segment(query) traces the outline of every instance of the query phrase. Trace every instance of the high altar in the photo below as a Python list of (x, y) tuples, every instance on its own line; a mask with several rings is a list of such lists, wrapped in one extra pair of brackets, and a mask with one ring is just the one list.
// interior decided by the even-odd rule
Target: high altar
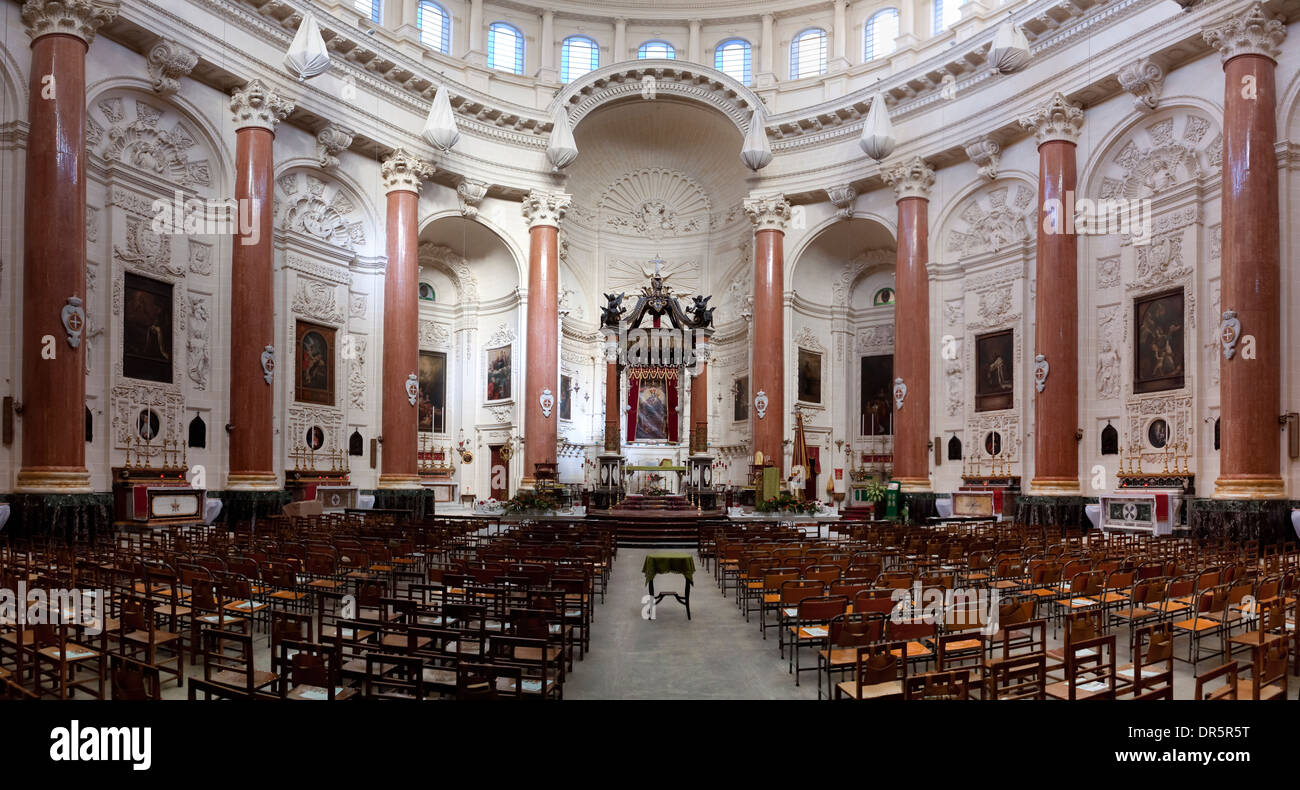
[[(622, 305), (627, 294), (605, 294), (607, 303), (601, 316), (606, 355), (605, 451), (599, 455), (598, 484), (593, 497), (596, 507), (611, 508), (632, 496), (683, 496), (699, 510), (717, 508), (717, 498), (712, 485), (713, 458), (707, 452), (707, 362), (710, 350), (713, 308), (707, 306), (710, 296), (692, 295), (690, 306), (684, 307), (661, 271), (662, 259), (651, 259), (653, 269), (630, 311)], [(682, 417), (689, 412), (688, 441), (683, 445)], [(683, 395), (689, 392), (689, 408), (683, 408)]]

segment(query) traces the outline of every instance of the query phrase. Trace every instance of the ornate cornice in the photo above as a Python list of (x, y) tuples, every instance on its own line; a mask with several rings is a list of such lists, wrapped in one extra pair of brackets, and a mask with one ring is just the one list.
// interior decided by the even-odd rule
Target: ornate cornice
[(33, 41), (43, 36), (54, 34), (61, 34), (75, 36), (90, 45), (100, 27), (114, 19), (120, 10), (119, 0), (28, 0), (22, 7), (21, 15), (28, 34)]
[(772, 230), (784, 231), (790, 219), (791, 213), (791, 204), (779, 195), (745, 197), (743, 204), (744, 211), (754, 226), (755, 231)]
[(261, 128), (274, 132), (277, 124), (293, 111), (294, 104), (267, 87), (260, 79), (253, 79), (244, 86), (233, 91), (229, 107), (234, 115), (234, 124), (236, 131), (246, 128)]
[(381, 161), (381, 175), (386, 193), (402, 190), (420, 193), (422, 181), (432, 176), (434, 172), (433, 165), (411, 154), (404, 149), (398, 148)]
[(1230, 15), (1218, 23), (1205, 29), (1202, 34), (1206, 43), (1219, 51), (1223, 62), (1240, 55), (1252, 54), (1265, 56), (1276, 61), (1287, 32), (1282, 17), (1266, 13), (1261, 2), (1257, 1), (1241, 12)]
[(914, 156), (909, 161), (888, 167), (881, 172), (882, 179), (888, 184), (893, 186), (897, 200), (913, 197), (928, 199), (936, 178), (935, 173), (920, 156)]
[(530, 229), (543, 226), (559, 227), (559, 222), (564, 216), (572, 200), (571, 194), (533, 190), (522, 200), (522, 213)]
[(155, 92), (164, 96), (175, 94), (180, 88), (180, 79), (188, 75), (198, 63), (198, 56), (196, 52), (174, 41), (161, 39), (149, 51), (147, 57), (147, 68)]
[(1084, 112), (1079, 104), (1070, 102), (1062, 92), (1057, 91), (1049, 99), (1026, 116), (1019, 119), (1019, 125), (1026, 130), (1034, 132), (1039, 145), (1049, 142), (1058, 141), (1077, 143), (1084, 118)]

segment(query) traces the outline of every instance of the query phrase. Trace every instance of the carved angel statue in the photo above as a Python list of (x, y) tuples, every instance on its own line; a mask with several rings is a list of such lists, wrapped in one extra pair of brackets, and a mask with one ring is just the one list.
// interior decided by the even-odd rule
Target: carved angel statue
[(607, 299), (607, 304), (602, 310), (602, 325), (613, 327), (618, 326), (625, 311), (621, 305), (626, 296), (624, 292), (616, 296), (607, 293), (603, 295)]
[(692, 297), (693, 305), (687, 310), (692, 316), (696, 327), (702, 328), (711, 327), (713, 322), (713, 313), (715, 308), (710, 308), (706, 306), (711, 296), (696, 295)]

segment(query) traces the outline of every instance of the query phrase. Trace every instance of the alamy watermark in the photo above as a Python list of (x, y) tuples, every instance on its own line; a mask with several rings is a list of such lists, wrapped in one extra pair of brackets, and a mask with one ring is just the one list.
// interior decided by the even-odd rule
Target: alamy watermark
[(96, 636), (102, 633), (104, 620), (104, 605), (105, 591), (97, 589), (66, 589), (28, 588), (25, 582), (18, 582), (17, 589), (0, 588), (0, 625), (57, 625), (64, 624), (82, 627), (87, 636)]
[(1103, 199), (1078, 198), (1073, 190), (1066, 190), (1064, 199), (1052, 198), (1043, 201), (1042, 231), (1048, 235), (1131, 235), (1133, 245), (1146, 245), (1151, 241), (1153, 211), (1150, 199), (1107, 198)]
[(998, 632), (1000, 619), (1000, 595), (997, 589), (969, 588), (943, 589), (934, 587), (924, 588), (920, 582), (915, 582), (911, 588), (895, 589), (891, 596), (896, 605), (891, 612), (891, 621), (897, 624), (921, 622), (927, 624), (938, 624), (950, 629), (963, 626), (978, 626), (986, 636)]
[(154, 213), (150, 228), (157, 235), (238, 235), (242, 245), (256, 245), (261, 237), (260, 218), (261, 200), (254, 198), (221, 200), (186, 198), (182, 192), (176, 191), (171, 199), (159, 198), (152, 201), (151, 209)]
[(698, 365), (706, 361), (702, 355), (696, 353), (695, 345), (709, 342), (707, 330), (673, 327), (629, 328), (627, 324), (620, 321), (617, 344), (618, 360), (621, 365), (682, 366), (689, 368), (692, 376), (699, 373)]

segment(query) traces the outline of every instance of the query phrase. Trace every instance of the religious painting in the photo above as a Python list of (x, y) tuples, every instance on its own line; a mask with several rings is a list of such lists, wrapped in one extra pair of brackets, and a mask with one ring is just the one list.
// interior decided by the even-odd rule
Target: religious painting
[(873, 356), (865, 356), (861, 358), (860, 419), (860, 435), (892, 435), (893, 397), (893, 354)]
[(418, 430), (423, 432), (446, 433), (446, 381), (447, 357), (445, 353), (438, 352), (420, 351), (418, 377), (419, 385), (419, 399)]
[(748, 420), (749, 414), (749, 380), (747, 375), (736, 379), (734, 389), (733, 420), (738, 421)]
[(560, 380), (559, 409), (559, 416), (561, 420), (572, 420), (572, 403), (571, 398), (572, 380), (570, 376), (566, 375), (561, 375)]
[(660, 380), (642, 380), (640, 384), (637, 400), (636, 433), (635, 438), (639, 441), (668, 441), (668, 398), (664, 382)]
[(975, 396), (975, 412), (1009, 409), (1014, 405), (1014, 341), (1013, 330), (1004, 330), (975, 337), (975, 363), (976, 371)]
[(1182, 388), (1184, 384), (1184, 295), (1182, 289), (1138, 298), (1134, 302), (1135, 333), (1134, 364), (1134, 393), (1146, 393)]
[(1153, 448), (1160, 449), (1164, 449), (1169, 442), (1171, 432), (1168, 423), (1163, 419), (1156, 419), (1151, 422), (1148, 427), (1147, 434), (1148, 442)]
[(797, 387), (797, 399), (802, 402), (809, 403), (821, 403), (822, 358), (821, 354), (800, 348), (798, 352)]
[(504, 346), (487, 350), (487, 374), (486, 399), (490, 401), (509, 399), (511, 395), (511, 346)]
[(296, 376), (295, 399), (301, 402), (333, 406), (335, 402), (334, 380), (335, 329), (299, 320), (296, 324)]
[(131, 273), (126, 273), (124, 281), (124, 299), (123, 374), (131, 378), (166, 383), (173, 382), (173, 285)]

